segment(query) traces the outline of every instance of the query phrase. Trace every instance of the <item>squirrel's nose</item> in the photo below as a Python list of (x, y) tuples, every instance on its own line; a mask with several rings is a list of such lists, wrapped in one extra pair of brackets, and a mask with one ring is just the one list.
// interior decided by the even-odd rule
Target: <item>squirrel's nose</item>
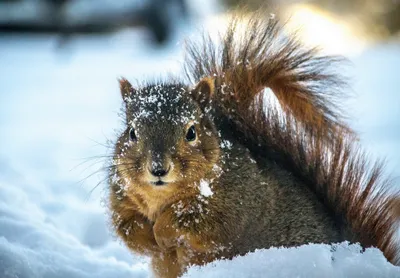
[(149, 172), (154, 176), (157, 177), (163, 177), (167, 175), (170, 169), (170, 167), (167, 168), (169, 169), (164, 169), (166, 168), (160, 165), (158, 166), (149, 168)]
[(161, 177), (165, 176), (168, 172), (169, 171), (162, 168), (155, 168), (157, 169), (152, 169), (151, 172), (152, 175), (157, 177)]
[(148, 167), (148, 171), (152, 176), (160, 178), (166, 176), (171, 168), (171, 164), (170, 160), (168, 156), (164, 154), (163, 155), (156, 152), (154, 155), (153, 153), (151, 159), (149, 162)]

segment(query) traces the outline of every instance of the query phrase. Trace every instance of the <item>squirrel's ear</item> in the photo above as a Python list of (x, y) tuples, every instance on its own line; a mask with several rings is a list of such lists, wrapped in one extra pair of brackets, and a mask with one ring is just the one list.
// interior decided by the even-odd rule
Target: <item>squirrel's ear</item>
[(120, 78), (119, 79), (120, 89), (121, 95), (124, 101), (126, 102), (130, 97), (134, 91), (133, 87), (132, 86), (128, 80), (122, 77)]
[(191, 93), (192, 96), (200, 105), (202, 107), (206, 106), (209, 102), (213, 95), (215, 90), (215, 83), (214, 79), (210, 77), (206, 77), (201, 80), (196, 86)]

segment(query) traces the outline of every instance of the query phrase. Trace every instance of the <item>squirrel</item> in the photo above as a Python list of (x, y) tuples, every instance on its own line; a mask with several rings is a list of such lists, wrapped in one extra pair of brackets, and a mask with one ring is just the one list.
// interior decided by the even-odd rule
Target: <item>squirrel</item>
[[(138, 254), (150, 256), (152, 269), (157, 277), (179, 277), (191, 265), (203, 265), (218, 259), (228, 259), (262, 248), (277, 246), (291, 247), (309, 243), (359, 242), (363, 247), (377, 246), (392, 264), (399, 264), (395, 234), (400, 214), (399, 192), (388, 193), (391, 187), (391, 179), (385, 177), (381, 161), (371, 162), (357, 142), (357, 134), (346, 124), (340, 105), (346, 84), (335, 70), (343, 62), (341, 57), (320, 54), (318, 49), (305, 47), (295, 35), (287, 34), (277, 18), (267, 17), (260, 11), (248, 17), (238, 14), (231, 21), (226, 32), (217, 43), (208, 36), (203, 36), (202, 42), (187, 41), (184, 65), (185, 81), (173, 79), (134, 86), (124, 77), (119, 80), (123, 104), (124, 129), (116, 141), (112, 160), (109, 166), (109, 208), (113, 228), (129, 249)], [(270, 89), (278, 102), (266, 98), (265, 88)], [(245, 28), (245, 32), (239, 33), (239, 26)]]

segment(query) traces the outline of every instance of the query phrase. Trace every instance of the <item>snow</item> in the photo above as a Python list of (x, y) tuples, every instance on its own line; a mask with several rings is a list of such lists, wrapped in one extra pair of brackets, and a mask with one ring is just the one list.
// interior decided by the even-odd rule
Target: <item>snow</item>
[[(106, 140), (115, 138), (114, 128), (121, 128), (120, 120), (117, 115), (121, 102), (117, 78), (123, 76), (130, 80), (140, 80), (161, 75), (168, 71), (175, 71), (179, 68), (180, 48), (173, 43), (164, 50), (157, 50), (148, 46), (137, 33), (122, 33), (108, 37), (73, 40), (62, 49), (57, 49), (57, 37), (0, 37), (0, 82), (1, 86), (0, 103), (0, 129), (1, 133), (0, 164), (0, 278), (23, 278), (150, 277), (147, 259), (131, 255), (127, 249), (110, 234), (102, 198), (104, 198), (103, 174), (90, 175), (102, 167), (110, 151)], [(298, 248), (262, 250), (231, 261), (220, 261), (202, 268), (192, 267), (186, 277), (294, 277), (363, 277), (399, 277), (398, 268), (389, 265), (377, 249), (368, 249), (362, 254), (357, 246), (349, 246), (342, 244), (332, 254), (330, 245), (309, 245)], [(360, 56), (352, 57), (357, 97), (350, 107), (356, 128), (361, 132), (363, 141), (368, 149), (379, 155), (388, 157), (389, 169), (400, 175), (400, 102), (398, 73), (400, 69), (400, 50), (395, 43), (371, 47)], [(209, 196), (213, 193), (205, 181), (202, 192)], [(100, 182), (99, 187), (91, 191)]]
[(213, 195), (213, 193), (210, 187), (210, 183), (206, 180), (202, 179), (199, 184), (200, 194), (205, 197), (209, 197)]
[(221, 148), (225, 148), (229, 150), (231, 149), (233, 145), (229, 140), (224, 139), (222, 140), (221, 141), (220, 146)]
[[(132, 258), (115, 242), (108, 240), (108, 235), (104, 222), (104, 215), (92, 209), (83, 207), (77, 208), (76, 199), (61, 198), (57, 200), (52, 199), (58, 195), (39, 190), (44, 185), (24, 178), (23, 173), (11, 168), (1, 167), (0, 178), (0, 278), (10, 278), (75, 277), (79, 278), (90, 277), (147, 277), (147, 268), (143, 263), (131, 264)], [(76, 231), (77, 227), (83, 227), (84, 231), (79, 238)], [(66, 227), (61, 224), (70, 226), (69, 228), (75, 230), (75, 234)], [(68, 184), (59, 184), (59, 186), (68, 186)]]
[(328, 278), (356, 278), (360, 277), (393, 278), (400, 277), (400, 268), (392, 265), (386, 261), (379, 250), (375, 248), (366, 249), (363, 253), (361, 246), (354, 244), (343, 243), (336, 245), (312, 244), (306, 245), (296, 248), (271, 248), (267, 250), (258, 250), (241, 257), (237, 257), (232, 260), (222, 260), (211, 263), (203, 267), (193, 266), (182, 277), (191, 278), (218, 278), (222, 277), (239, 278), (257, 278), (255, 277), (272, 278), (317, 278), (321, 277)]

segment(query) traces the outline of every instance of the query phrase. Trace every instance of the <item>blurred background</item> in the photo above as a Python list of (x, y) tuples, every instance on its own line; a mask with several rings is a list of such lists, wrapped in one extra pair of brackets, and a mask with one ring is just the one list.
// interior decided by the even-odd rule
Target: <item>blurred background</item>
[(120, 0), (116, 1), (106, 0), (95, 1), (85, 0), (0, 0), (0, 32), (6, 34), (58, 34), (64, 39), (79, 35), (95, 35), (108, 34), (130, 28), (140, 28), (145, 30), (153, 42), (161, 44), (169, 40), (174, 29), (174, 24), (182, 18), (189, 19), (199, 15), (199, 6), (207, 5), (211, 2), (219, 6), (218, 11), (222, 12), (227, 9), (239, 6), (246, 6), (253, 10), (263, 6), (274, 9), (278, 8), (283, 13), (289, 11), (293, 14), (293, 9), (306, 7), (316, 13), (336, 17), (365, 38), (387, 39), (398, 34), (400, 27), (400, 0), (274, 0), (235, 0), (207, 1), (203, 2), (186, 0)]
[(198, 35), (201, 29), (214, 33), (224, 29), (229, 11), (239, 5), (247, 5), (250, 10), (265, 6), (269, 12), (288, 21), (288, 29), (299, 30), (299, 37), (308, 45), (318, 45), (324, 53), (344, 55), (351, 61), (344, 71), (350, 82), (354, 97), (344, 103), (350, 116), (350, 123), (360, 134), (360, 140), (371, 155), (387, 158), (388, 172), (400, 177), (400, 0), (321, 0), (299, 1), (293, 0), (247, 1), (223, 0), (0, 0), (0, 274), (1, 278), (16, 277), (149, 277), (146, 258), (133, 257), (113, 236), (108, 226), (105, 205), (106, 189), (102, 168), (111, 150), (107, 141), (116, 139), (116, 133), (122, 126), (118, 115), (121, 103), (117, 78), (123, 76), (134, 82), (148, 79), (181, 74), (182, 46), (185, 37)]

